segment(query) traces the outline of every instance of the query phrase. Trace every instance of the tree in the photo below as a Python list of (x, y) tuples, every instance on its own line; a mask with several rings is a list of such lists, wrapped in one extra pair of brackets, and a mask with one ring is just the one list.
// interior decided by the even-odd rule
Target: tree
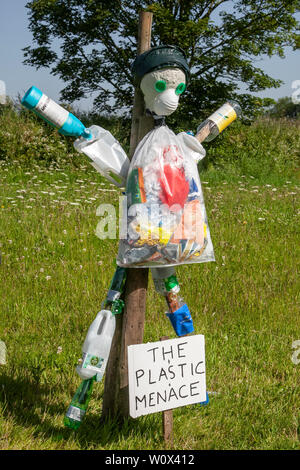
[(285, 97), (278, 99), (278, 100), (274, 106), (267, 112), (268, 115), (275, 118), (292, 118), (297, 119), (300, 114), (300, 103), (294, 103), (290, 97)]
[[(280, 86), (281, 81), (269, 76), (256, 64), (263, 55), (284, 57), (284, 46), (292, 46), (295, 50), (300, 44), (299, 23), (295, 17), (300, 7), (299, 0), (220, 0), (162, 0), (158, 1), (98, 0), (31, 0), (26, 6), (29, 12), (29, 28), (33, 34), (34, 46), (24, 47), (25, 64), (38, 68), (47, 67), (67, 83), (61, 94), (62, 99), (71, 102), (96, 92), (95, 107), (99, 112), (120, 112), (126, 114), (132, 107), (134, 85), (130, 66), (136, 55), (138, 12), (143, 8), (154, 13), (152, 44), (176, 44), (185, 50), (192, 73), (190, 83), (179, 110), (174, 114), (175, 123), (192, 122), (193, 118), (203, 117), (229, 97), (238, 98), (247, 114), (253, 114), (263, 106), (270, 105), (272, 100), (256, 98), (251, 93)], [(247, 85), (247, 92), (239, 93), (239, 82)], [(60, 52), (55, 46), (58, 40), (60, 45)]]

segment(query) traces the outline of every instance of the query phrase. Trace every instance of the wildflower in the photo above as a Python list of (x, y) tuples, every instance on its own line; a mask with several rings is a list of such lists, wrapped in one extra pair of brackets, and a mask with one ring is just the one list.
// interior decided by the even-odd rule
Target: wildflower
[(51, 279), (51, 276), (47, 275), (49, 276), (46, 276), (45, 278), (47, 281)]
[(57, 354), (60, 354), (62, 351), (62, 347), (60, 346), (58, 346), (57, 350)]

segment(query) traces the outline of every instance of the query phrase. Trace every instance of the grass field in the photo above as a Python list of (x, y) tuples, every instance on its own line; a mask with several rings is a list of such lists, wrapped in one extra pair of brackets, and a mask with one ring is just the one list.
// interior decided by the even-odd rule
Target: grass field
[[(20, 167), (16, 161), (2, 161), (0, 167), (0, 215), (2, 263), (0, 267), (0, 339), (7, 345), (7, 364), (0, 366), (0, 449), (164, 449), (160, 413), (129, 421), (119, 427), (113, 421), (100, 426), (103, 384), (96, 384), (86, 419), (77, 433), (63, 427), (63, 417), (80, 380), (74, 371), (87, 329), (99, 310), (114, 270), (114, 258), (117, 252), (118, 240), (100, 240), (94, 235), (97, 223), (96, 209), (100, 203), (112, 203), (118, 208), (119, 190), (104, 181), (85, 160), (78, 159), (76, 165)], [(177, 271), (182, 293), (190, 308), (197, 334), (205, 334), (207, 380), (210, 402), (207, 406), (192, 405), (174, 410), (174, 449), (300, 449), (300, 363), (292, 359), (294, 341), (300, 340), (299, 289), (299, 184), (298, 178), (275, 172), (262, 178), (248, 174), (227, 173), (209, 167), (201, 176), (216, 259), (215, 263), (179, 267)], [(156, 341), (163, 335), (176, 337), (165, 315), (165, 302), (155, 292), (150, 278), (146, 317), (145, 341)]]

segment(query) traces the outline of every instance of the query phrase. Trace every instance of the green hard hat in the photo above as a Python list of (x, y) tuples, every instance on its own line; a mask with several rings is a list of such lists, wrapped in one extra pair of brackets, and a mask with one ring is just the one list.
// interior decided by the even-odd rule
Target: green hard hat
[(168, 67), (174, 67), (182, 69), (186, 76), (186, 82), (188, 83), (190, 76), (189, 66), (188, 66), (185, 53), (182, 49), (176, 46), (166, 45), (160, 45), (152, 48), (142, 54), (138, 55), (134, 61), (131, 68), (134, 75), (135, 80), (136, 84), (140, 82), (144, 75), (154, 70), (160, 69)]

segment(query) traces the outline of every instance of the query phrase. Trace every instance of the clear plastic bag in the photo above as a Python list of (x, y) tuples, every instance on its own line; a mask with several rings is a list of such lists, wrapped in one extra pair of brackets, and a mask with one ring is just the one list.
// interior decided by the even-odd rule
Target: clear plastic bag
[(130, 162), (125, 152), (118, 141), (114, 138), (110, 132), (100, 127), (100, 126), (93, 125), (88, 129), (92, 134), (92, 138), (88, 140), (82, 137), (78, 139), (74, 142), (74, 146), (77, 151), (81, 153), (85, 153), (91, 160), (92, 166), (107, 179), (112, 183), (121, 188), (125, 187), (127, 174), (129, 168)]
[(166, 126), (161, 126), (150, 131), (139, 144), (131, 161), (126, 184), (127, 211), (123, 211), (122, 220), (122, 234), (127, 234), (126, 238), (120, 240), (117, 262), (120, 266), (133, 267), (167, 266), (191, 263), (214, 261), (214, 254), (208, 226), (201, 185), (197, 167), (197, 162), (205, 156), (205, 150), (193, 136), (183, 133), (176, 135)]

